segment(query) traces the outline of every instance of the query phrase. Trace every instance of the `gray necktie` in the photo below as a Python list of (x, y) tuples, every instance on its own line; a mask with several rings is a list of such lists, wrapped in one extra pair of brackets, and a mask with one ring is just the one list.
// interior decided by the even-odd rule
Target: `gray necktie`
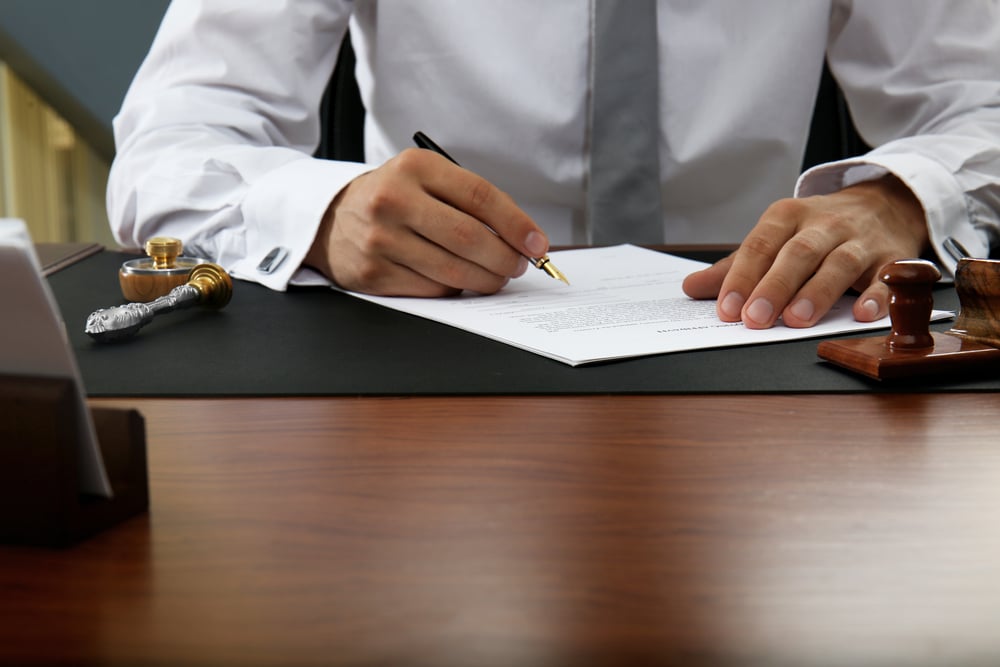
[(663, 229), (659, 179), (658, 49), (657, 44), (656, 0), (591, 0), (592, 49), (589, 154), (590, 161), (587, 194), (587, 226), (591, 244), (604, 245), (624, 242), (641, 243), (663, 243)]

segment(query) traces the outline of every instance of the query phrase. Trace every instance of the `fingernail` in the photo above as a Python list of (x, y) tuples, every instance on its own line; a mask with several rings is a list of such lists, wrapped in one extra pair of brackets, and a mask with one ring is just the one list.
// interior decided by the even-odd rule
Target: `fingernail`
[(790, 307), (789, 312), (796, 318), (803, 321), (809, 321), (812, 319), (815, 312), (815, 306), (811, 300), (802, 298), (798, 300)]
[(877, 301), (873, 299), (866, 299), (861, 305), (862, 315), (866, 317), (870, 321), (876, 319), (878, 316), (880, 311), (880, 307)]
[(541, 233), (533, 231), (526, 236), (524, 245), (531, 256), (535, 258), (543, 256), (546, 252), (548, 246), (547, 241)]
[(726, 318), (733, 320), (739, 319), (742, 308), (745, 300), (741, 295), (735, 292), (729, 292), (723, 299), (720, 305), (720, 310)]
[(770, 323), (774, 310), (772, 304), (766, 299), (762, 298), (758, 298), (751, 303), (747, 309), (746, 314), (749, 319), (755, 323), (765, 325)]
[(525, 257), (521, 257), (513, 275), (516, 278), (521, 276), (527, 271), (528, 265), (528, 261)]

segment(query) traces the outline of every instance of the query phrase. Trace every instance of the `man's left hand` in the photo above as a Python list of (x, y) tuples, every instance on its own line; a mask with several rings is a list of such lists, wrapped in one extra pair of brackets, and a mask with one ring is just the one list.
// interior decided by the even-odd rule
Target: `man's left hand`
[(887, 176), (878, 180), (860, 183), (835, 193), (796, 199), (781, 199), (769, 207), (735, 253), (708, 268), (688, 275), (683, 284), (684, 292), (694, 298), (718, 298), (717, 311), (721, 320), (729, 322), (743, 321), (748, 328), (759, 329), (771, 327), (780, 316), (788, 327), (809, 327), (816, 323), (850, 287), (860, 292), (852, 310), (856, 321), (869, 322), (885, 316), (888, 312), (889, 290), (878, 278), (878, 271), (890, 261), (921, 256), (930, 246), (923, 208), (912, 192), (895, 176)]

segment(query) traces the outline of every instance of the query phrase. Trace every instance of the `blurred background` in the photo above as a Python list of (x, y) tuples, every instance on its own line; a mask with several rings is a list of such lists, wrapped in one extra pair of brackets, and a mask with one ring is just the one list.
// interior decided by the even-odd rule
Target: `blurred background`
[(0, 216), (25, 219), (35, 242), (95, 241), (114, 247), (107, 220), (105, 194), (108, 171), (114, 152), (111, 124), (126, 91), (155, 34), (169, 0), (0, 0)]

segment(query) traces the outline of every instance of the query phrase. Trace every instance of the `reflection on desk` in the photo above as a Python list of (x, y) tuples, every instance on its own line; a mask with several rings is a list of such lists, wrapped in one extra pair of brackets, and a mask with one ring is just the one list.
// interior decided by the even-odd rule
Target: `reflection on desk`
[(692, 664), (735, 665), (927, 665), (1000, 663), (1000, 450), (995, 441), (995, 394), (492, 397), (155, 400), (99, 400), (95, 405), (139, 408), (147, 421), (152, 512), (66, 551), (0, 548), (0, 660), (3, 664), (461, 665)]

